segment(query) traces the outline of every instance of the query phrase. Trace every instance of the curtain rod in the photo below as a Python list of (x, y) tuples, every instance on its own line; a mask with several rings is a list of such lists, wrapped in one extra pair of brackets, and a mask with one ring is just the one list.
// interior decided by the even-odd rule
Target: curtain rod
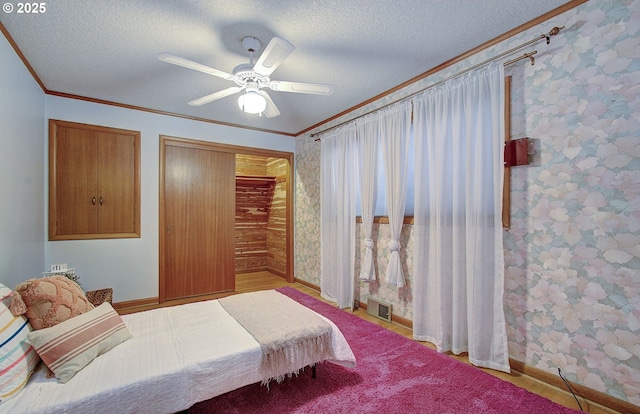
[[(448, 77), (421, 89), (405, 97), (397, 99), (379, 108), (374, 109), (356, 117), (333, 126), (319, 132), (310, 134), (310, 137), (314, 137), (354, 121), (365, 116), (390, 106), (397, 103), (405, 101), (425, 91), (487, 64), (500, 58), (546, 38), (546, 44), (550, 44), (550, 37), (558, 34), (565, 26), (558, 27), (556, 26), (546, 34), (543, 34), (531, 40), (497, 55)], [(521, 56), (503, 63), (506, 66), (524, 59), (529, 59), (532, 65), (536, 64), (533, 55), (537, 54), (537, 49), (531, 52), (525, 53)], [(321, 139), (316, 137), (315, 142)]]

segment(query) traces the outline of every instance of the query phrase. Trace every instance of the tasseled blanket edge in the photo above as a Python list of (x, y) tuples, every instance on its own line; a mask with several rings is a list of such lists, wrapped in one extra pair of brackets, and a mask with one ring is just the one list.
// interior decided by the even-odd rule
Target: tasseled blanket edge
[(278, 384), (288, 377), (297, 376), (304, 367), (318, 363), (334, 357), (331, 345), (331, 333), (330, 331), (318, 336), (298, 339), (293, 345), (280, 348), (263, 354), (261, 366), (261, 372), (264, 378), (260, 384), (268, 387), (270, 382), (275, 380)]

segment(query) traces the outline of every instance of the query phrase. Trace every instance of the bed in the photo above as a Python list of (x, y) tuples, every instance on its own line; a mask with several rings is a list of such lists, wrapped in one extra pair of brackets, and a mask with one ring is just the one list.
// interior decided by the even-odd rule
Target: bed
[[(218, 299), (153, 310), (121, 316), (132, 337), (94, 360), (64, 384), (54, 378), (49, 378), (47, 367), (41, 364), (32, 375), (24, 389), (17, 396), (0, 404), (0, 413), (60, 413), (67, 412), (114, 413), (172, 413), (184, 410), (196, 403), (256, 382), (269, 382), (262, 368), (263, 348)], [(355, 357), (344, 337), (335, 324), (323, 316), (315, 313), (330, 326), (331, 355), (327, 361), (349, 367), (355, 366)], [(292, 302), (286, 305), (306, 308), (276, 290), (243, 294), (234, 297), (247, 297), (248, 302), (256, 306), (262, 298), (250, 295), (261, 294), (275, 295), (274, 299)], [(300, 360), (295, 371), (315, 362), (312, 354)], [(267, 313), (268, 309), (256, 307), (253, 312)]]

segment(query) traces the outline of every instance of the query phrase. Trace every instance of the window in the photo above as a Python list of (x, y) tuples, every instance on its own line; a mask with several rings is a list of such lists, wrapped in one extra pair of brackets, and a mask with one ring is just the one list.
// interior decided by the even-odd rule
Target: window
[[(405, 217), (413, 217), (414, 211), (415, 152), (414, 149), (414, 131), (412, 125), (410, 133), (407, 173), (407, 195), (405, 211)], [(388, 216), (388, 212), (386, 188), (386, 181), (382, 151), (378, 151), (378, 161), (376, 190), (377, 190), (375, 211), (374, 215), (377, 217), (384, 217)], [(360, 187), (356, 194), (356, 214), (360, 217), (362, 213), (361, 204), (361, 198)]]

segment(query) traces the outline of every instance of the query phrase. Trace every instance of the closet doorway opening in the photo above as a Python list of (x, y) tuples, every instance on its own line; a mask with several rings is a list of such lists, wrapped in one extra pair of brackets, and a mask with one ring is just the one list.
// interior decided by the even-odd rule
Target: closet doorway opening
[(288, 195), (287, 186), (290, 180), (288, 159), (282, 158), (236, 153), (235, 256), (235, 274), (266, 272), (280, 276), (286, 279), (288, 274), (287, 245), (287, 201)]
[(258, 274), (271, 274), (290, 282), (294, 281), (293, 268), (292, 171), (293, 153), (215, 143), (160, 135), (160, 237), (159, 302), (176, 299), (236, 291), (236, 275)]

